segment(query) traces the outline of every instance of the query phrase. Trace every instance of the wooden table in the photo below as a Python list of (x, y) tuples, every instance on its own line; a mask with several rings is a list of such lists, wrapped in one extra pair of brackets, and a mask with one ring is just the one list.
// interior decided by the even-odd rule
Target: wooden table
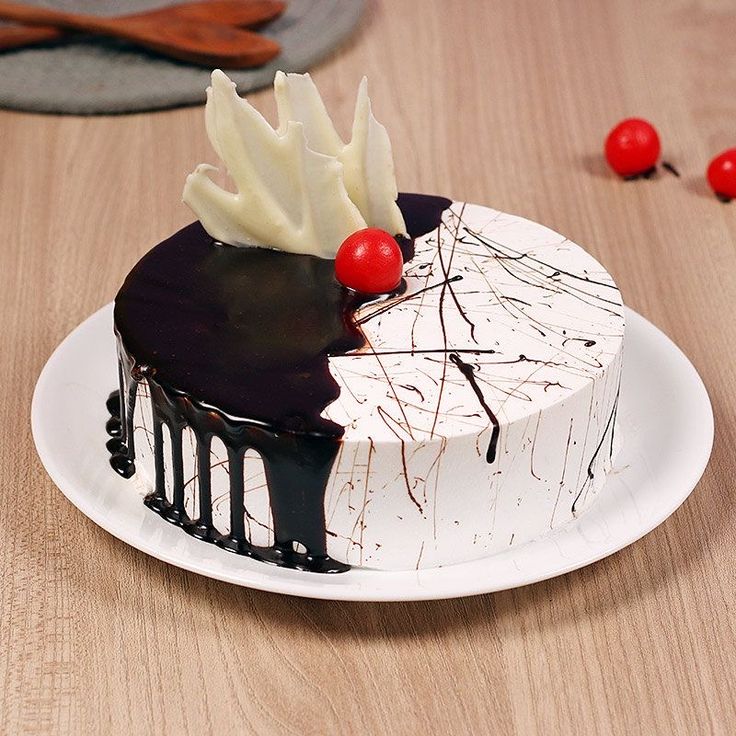
[[(695, 493), (673, 517), (641, 541), (612, 557), (572, 574), (519, 590), (455, 601), (409, 604), (344, 604), (280, 597), (207, 580), (152, 559), (109, 536), (70, 505), (47, 478), (35, 453), (28, 425), (34, 381), (53, 348), (80, 320), (111, 299), (128, 270), (149, 247), (192, 218), (179, 199), (184, 177), (196, 162), (215, 159), (205, 138), (201, 108), (111, 118), (79, 118), (0, 113), (2, 261), (0, 265), (1, 490), (0, 519), (0, 733), (5, 734), (542, 734), (736, 734), (736, 509), (733, 498), (736, 463), (736, 204), (722, 205), (709, 192), (702, 176), (711, 155), (736, 144), (736, 68), (733, 43), (736, 9), (731, 1), (489, 2), (372, 1), (362, 28), (348, 46), (313, 72), (337, 120), (347, 127), (360, 75), (369, 75), (375, 110), (392, 134), (400, 188), (446, 194), (535, 218), (585, 244), (614, 274), (628, 303), (674, 337), (700, 370), (713, 400), (717, 430), (713, 459)], [(627, 184), (608, 172), (600, 154), (605, 133), (616, 121), (631, 114), (651, 118), (660, 130), (666, 156), (683, 174)], [(270, 116), (274, 108), (268, 91), (251, 97)]]

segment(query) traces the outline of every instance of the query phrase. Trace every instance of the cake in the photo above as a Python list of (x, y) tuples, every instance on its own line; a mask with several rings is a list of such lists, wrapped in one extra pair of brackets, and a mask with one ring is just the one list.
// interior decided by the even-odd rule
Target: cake
[[(541, 225), (485, 207), (437, 196), (397, 193), (387, 133), (372, 117), (365, 84), (360, 89), (351, 142), (342, 144), (308, 75), (277, 75), (276, 88), (282, 125), (275, 131), (242, 99), (222, 72), (215, 72), (206, 107), (208, 134), (239, 190), (224, 193), (207, 178), (211, 167), (199, 167), (188, 179), (184, 197), (200, 218), (151, 250), (131, 271), (115, 299), (114, 321), (119, 351), (120, 389), (108, 399), (111, 464), (122, 475), (134, 478), (149, 508), (196, 538), (262, 561), (313, 572), (343, 572), (353, 566), (385, 570), (430, 568), (486, 557), (550, 532), (584, 512), (603, 491), (618, 440), (616, 432), (625, 314), (618, 289), (606, 270), (579, 246)], [(387, 294), (368, 294), (349, 289), (335, 278), (334, 257), (346, 235), (363, 227), (382, 228), (395, 237), (404, 262), (401, 282)], [(298, 218), (288, 211), (296, 198), (301, 204)]]

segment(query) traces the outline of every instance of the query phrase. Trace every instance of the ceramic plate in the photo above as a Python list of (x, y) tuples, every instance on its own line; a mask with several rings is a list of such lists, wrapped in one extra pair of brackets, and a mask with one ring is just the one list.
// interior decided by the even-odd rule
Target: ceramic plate
[(112, 472), (105, 447), (106, 397), (117, 385), (116, 353), (112, 329), (112, 305), (105, 306), (76, 328), (54, 352), (39, 377), (32, 404), (32, 429), (38, 452), (51, 478), (71, 502), (95, 523), (125, 542), (168, 563), (216, 579), (263, 590), (322, 599), (381, 601), (439, 599), (486, 593), (533, 583), (577, 569), (622, 549), (659, 525), (682, 504), (700, 479), (710, 455), (713, 438), (713, 415), (705, 387), (689, 360), (663, 333), (636, 313), (628, 309), (623, 378), (619, 414), (623, 446), (599, 499), (583, 516), (548, 535), (485, 559), (422, 571), (389, 572), (355, 569), (340, 575), (329, 576), (280, 568), (240, 557), (194, 539), (147, 509), (135, 485)]

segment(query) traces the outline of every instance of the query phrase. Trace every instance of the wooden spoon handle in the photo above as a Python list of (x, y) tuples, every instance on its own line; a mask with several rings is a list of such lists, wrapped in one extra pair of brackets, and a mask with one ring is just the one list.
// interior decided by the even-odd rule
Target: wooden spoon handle
[[(54, 25), (58, 26), (69, 27), (68, 20), (76, 17), (72, 14), (35, 6), (24, 5), (17, 3), (0, 0), (0, 19), (15, 21), (29, 25)], [(73, 23), (71, 27), (75, 27)]]
[(94, 25), (113, 23), (126, 20), (142, 20), (161, 21), (173, 18), (197, 22), (237, 26), (248, 26), (264, 23), (282, 14), (285, 8), (285, 3), (278, 0), (200, 0), (117, 17), (85, 15), (0, 0), (0, 18), (11, 20), (28, 25), (44, 25), (85, 30)]
[(219, 67), (227, 69), (247, 68), (264, 64), (280, 52), (280, 45), (271, 39), (249, 30), (210, 23), (194, 23), (171, 18), (166, 24), (132, 21), (124, 28), (115, 29), (118, 36), (173, 58), (209, 67)]
[[(165, 23), (171, 16), (199, 22), (212, 22), (213, 17), (221, 24), (241, 27), (260, 26), (282, 15), (286, 4), (280, 0), (193, 0), (195, 1), (122, 16), (128, 19), (153, 18)], [(61, 40), (69, 37), (69, 32), (54, 26), (0, 25), (0, 51), (37, 44)]]
[[(286, 4), (280, 0), (193, 0), (195, 1), (122, 16), (128, 19), (152, 18), (164, 23), (171, 17), (201, 22), (212, 22), (214, 17), (218, 23), (240, 27), (260, 26), (283, 14)], [(0, 25), (0, 51), (37, 44), (50, 42), (68, 38), (70, 34), (63, 29), (54, 26)]]
[(171, 17), (177, 17), (181, 19), (195, 22), (212, 23), (240, 27), (250, 27), (264, 24), (280, 16), (286, 8), (286, 3), (279, 0), (195, 0), (191, 2), (174, 5), (134, 14), (122, 16), (129, 19), (146, 17), (164, 21)]
[(0, 26), (0, 51), (54, 41), (68, 36), (67, 32), (52, 26), (41, 26), (10, 25), (6, 26)]
[(126, 18), (108, 18), (62, 12), (0, 0), (0, 18), (33, 25), (52, 25), (66, 29), (93, 32), (124, 39), (175, 58), (208, 66), (222, 66), (228, 68), (243, 68), (263, 64), (280, 52), (280, 47), (276, 42), (254, 33), (219, 24), (196, 22), (172, 16), (165, 22), (152, 17)]

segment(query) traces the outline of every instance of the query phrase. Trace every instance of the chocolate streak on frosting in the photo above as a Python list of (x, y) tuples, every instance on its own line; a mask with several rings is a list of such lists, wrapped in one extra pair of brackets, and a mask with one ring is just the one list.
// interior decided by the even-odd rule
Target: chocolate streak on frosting
[(388, 304), (383, 305), (379, 308), (367, 315), (357, 320), (357, 324), (361, 325), (383, 314), (398, 305), (404, 302), (414, 298), (433, 289), (440, 287), (444, 288), (447, 284), (462, 280), (463, 278), (461, 273), (440, 282), (425, 287), (400, 298), (391, 300)]
[(486, 461), (490, 464), (495, 462), (500, 431), (500, 427), (498, 419), (488, 405), (475, 377), (475, 369), (472, 364), (464, 362), (460, 357), (456, 351), (449, 354), (449, 360), (456, 365), (471, 386), (479, 401), (482, 407), (492, 424), (493, 428), (486, 455)]
[[(243, 555), (291, 568), (328, 573), (343, 572), (349, 567), (327, 556), (324, 499), (327, 482), (345, 429), (320, 415), (338, 397), (340, 388), (329, 371), (328, 356), (345, 354), (365, 346), (365, 339), (355, 319), (355, 310), (373, 298), (343, 288), (334, 278), (334, 261), (260, 248), (235, 248), (217, 243), (195, 222), (151, 250), (131, 271), (115, 300), (115, 327), (118, 340), (120, 391), (108, 398), (111, 466), (125, 478), (134, 474), (133, 418), (138, 384), (147, 381), (153, 408), (155, 486), (144, 502), (154, 511), (196, 537)], [(275, 542), (272, 547), (255, 547), (245, 536), (244, 455), (251, 448), (263, 459), (273, 520)], [(405, 262), (414, 257), (413, 239), (437, 228), (450, 199), (403, 193), (398, 200), (411, 238), (397, 237)], [(210, 480), (210, 443), (216, 436), (227, 449), (230, 483), (230, 532), (222, 535), (213, 525)], [(197, 442), (199, 517), (191, 520), (185, 507), (182, 433), (189, 426)], [(172, 499), (167, 499), (164, 454), (164, 425), (170, 435)]]
[(609, 457), (613, 458), (614, 446), (615, 424), (617, 415), (620, 393), (620, 384), (619, 386), (613, 408), (605, 427), (599, 443), (596, 448), (587, 467), (587, 477), (583, 485), (573, 501), (571, 509), (571, 513), (575, 516), (577, 512), (577, 504), (586, 489), (595, 478), (594, 466), (602, 450), (606, 437), (610, 433), (610, 440)]

